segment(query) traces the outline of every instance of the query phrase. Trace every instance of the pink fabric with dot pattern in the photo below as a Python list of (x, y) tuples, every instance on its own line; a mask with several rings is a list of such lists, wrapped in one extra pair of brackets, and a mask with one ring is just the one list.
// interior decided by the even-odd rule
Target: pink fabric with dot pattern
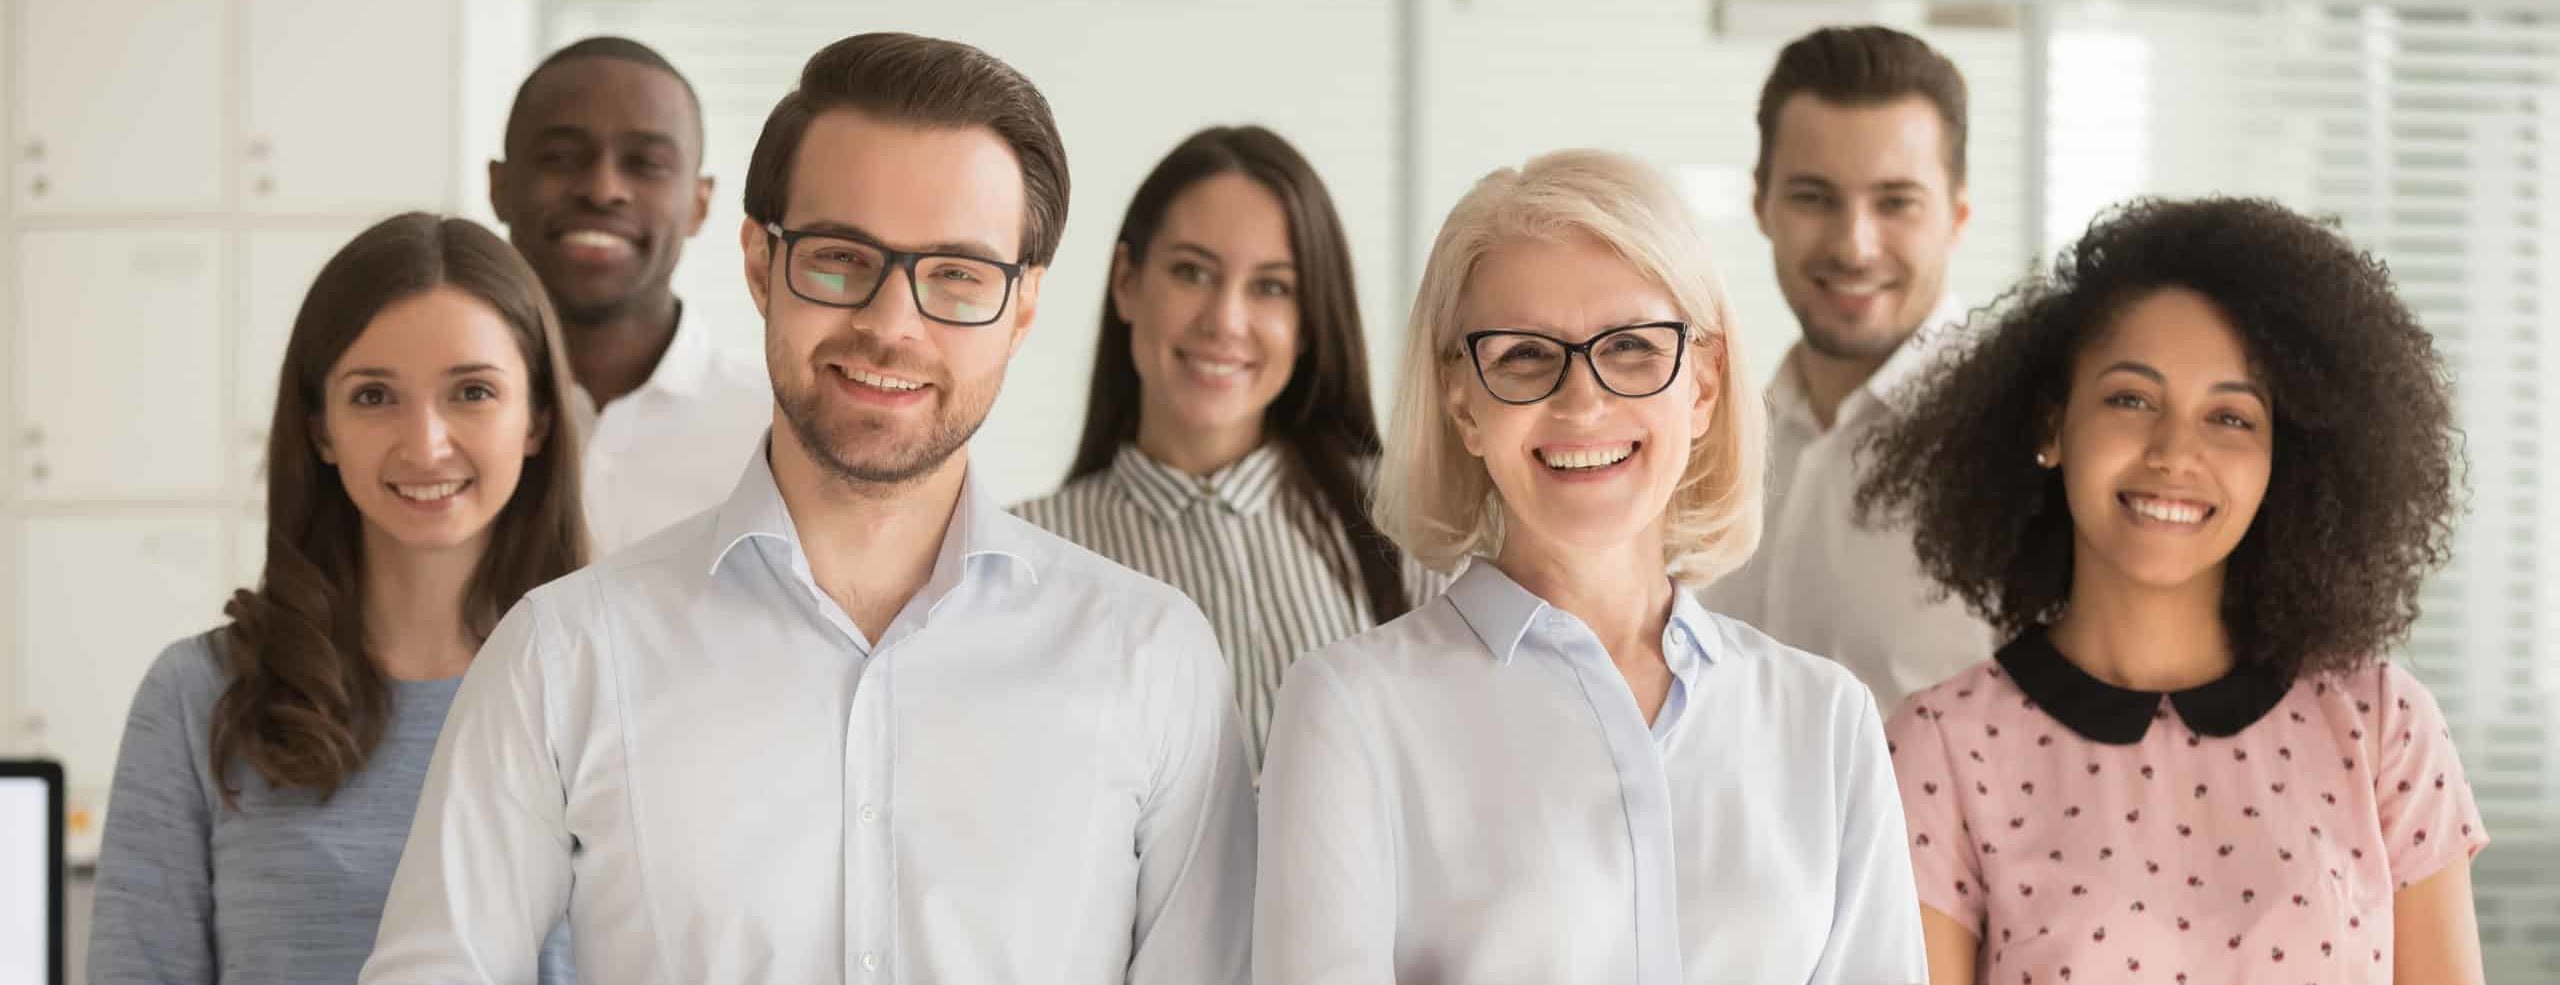
[(2489, 840), (2436, 702), (2416, 679), (2390, 664), (2295, 683), (2273, 710), (2232, 738), (2198, 736), (2163, 701), (2140, 742), (2119, 747), (2084, 739), (2036, 707), (1994, 662), (1986, 661), (1908, 700), (1887, 725), (1922, 902), (1982, 935), (1981, 982), (2165, 982), (2219, 985), (2236, 982), (2387, 983), (2391, 973), (2392, 893), (2478, 851)]

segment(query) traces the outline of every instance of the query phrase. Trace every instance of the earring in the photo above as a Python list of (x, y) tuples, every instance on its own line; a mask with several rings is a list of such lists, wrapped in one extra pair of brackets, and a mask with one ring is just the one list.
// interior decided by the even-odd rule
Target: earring
[(2038, 466), (2048, 468), (2052, 466), (2046, 453), (2038, 450), (2033, 457)]

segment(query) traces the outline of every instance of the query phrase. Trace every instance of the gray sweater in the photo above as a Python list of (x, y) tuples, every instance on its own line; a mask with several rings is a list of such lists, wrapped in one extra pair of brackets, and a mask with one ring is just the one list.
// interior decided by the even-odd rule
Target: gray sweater
[[(344, 985), (354, 982), (372, 946), (385, 898), (409, 830), (427, 767), (459, 681), (394, 682), (393, 718), (371, 760), (324, 804), (314, 791), (273, 789), (245, 765), (230, 771), (239, 792), (237, 812), (224, 807), (208, 758), (211, 713), (228, 681), (210, 633), (175, 642), (162, 653), (139, 687), (126, 727), (109, 802), (90, 943), (89, 976), (94, 985), (239, 982)], [(565, 929), (555, 928), (542, 957), (541, 982), (566, 983), (572, 979)]]

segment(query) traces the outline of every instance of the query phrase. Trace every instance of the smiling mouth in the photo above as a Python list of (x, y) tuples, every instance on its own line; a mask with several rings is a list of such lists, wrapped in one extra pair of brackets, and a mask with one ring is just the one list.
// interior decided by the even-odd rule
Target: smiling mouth
[(2129, 492), (2117, 494), (2118, 501), (2138, 516), (2164, 523), (2192, 526), (2200, 524), (2218, 513), (2217, 507), (2197, 501), (2154, 496)]
[(473, 484), (475, 480), (462, 479), (435, 483), (385, 483), (398, 496), (409, 501), (425, 503), (438, 502), (458, 495)]
[(839, 366), (833, 368), (839, 376), (859, 385), (892, 393), (905, 393), (925, 388), (925, 383), (890, 376), (865, 370), (850, 370)]
[(1245, 375), (1253, 370), (1256, 364), (1247, 361), (1220, 359), (1195, 355), (1177, 350), (1176, 357), (1183, 365), (1199, 375), (1214, 380), (1226, 380)]
[(1535, 456), (1549, 469), (1562, 472), (1577, 472), (1592, 471), (1613, 466), (1631, 457), (1641, 447), (1641, 442), (1625, 442), (1620, 444), (1592, 446), (1561, 450), (1537, 449)]

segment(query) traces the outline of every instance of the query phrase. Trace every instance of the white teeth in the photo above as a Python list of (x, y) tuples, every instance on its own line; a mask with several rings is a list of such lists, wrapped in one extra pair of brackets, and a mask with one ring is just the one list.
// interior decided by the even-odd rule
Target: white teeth
[(902, 392), (920, 389), (923, 384), (863, 371), (850, 371), (849, 377), (859, 383), (881, 389)]
[(624, 249), (632, 245), (628, 239), (614, 234), (595, 230), (581, 230), (564, 233), (561, 237), (562, 242), (570, 245), (604, 249)]
[(456, 494), (469, 483), (467, 479), (426, 485), (405, 485), (395, 484), (391, 487), (398, 496), (414, 501), (429, 502), (443, 499)]
[(2135, 495), (2127, 495), (2126, 504), (2137, 514), (2159, 521), (2182, 524), (2200, 523), (2207, 514), (2207, 509), (2201, 506)]
[(1613, 465), (1630, 457), (1635, 448), (1634, 442), (1615, 445), (1594, 447), (1560, 451), (1540, 451), (1538, 454), (1542, 461), (1551, 468), (1562, 470), (1584, 470), (1600, 468)]
[(1248, 363), (1237, 361), (1213, 360), (1195, 356), (1183, 355), (1183, 361), (1201, 375), (1216, 379), (1224, 379), (1245, 373), (1249, 367)]

